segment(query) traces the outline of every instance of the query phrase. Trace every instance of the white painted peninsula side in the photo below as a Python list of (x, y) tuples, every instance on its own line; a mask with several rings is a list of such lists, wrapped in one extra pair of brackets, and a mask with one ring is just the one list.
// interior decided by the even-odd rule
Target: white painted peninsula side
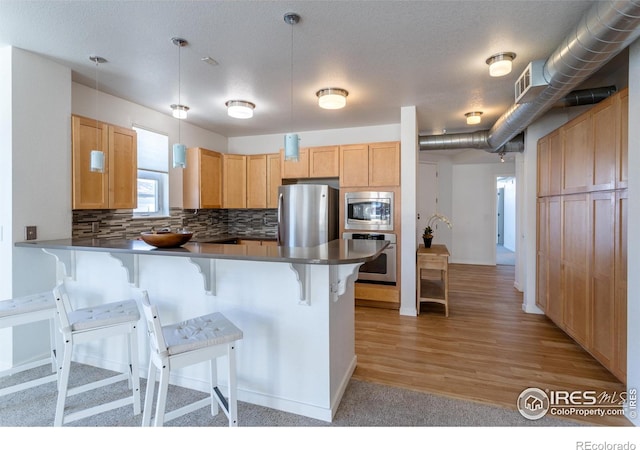
[[(238, 400), (327, 421), (332, 420), (356, 365), (354, 326), (354, 282), (361, 264), (377, 257), (386, 245), (386, 241), (336, 240), (320, 246), (308, 248), (192, 243), (173, 249), (157, 249), (137, 240), (87, 240), (64, 239), (49, 241), (26, 241), (15, 245), (50, 254), (57, 265), (58, 280), (64, 279), (76, 307), (90, 306), (125, 298), (139, 298), (140, 290), (147, 290), (152, 302), (158, 305), (163, 322), (174, 322), (215, 311), (221, 311), (243, 331), (244, 337), (238, 347)], [(115, 341), (109, 345), (81, 348), (73, 360), (109, 369), (121, 369), (125, 360)], [(203, 391), (207, 390), (207, 364), (177, 370), (171, 384)], [(139, 329), (141, 376), (146, 376), (149, 355), (145, 324), (141, 321)], [(220, 367), (219, 380), (225, 385), (224, 367)]]

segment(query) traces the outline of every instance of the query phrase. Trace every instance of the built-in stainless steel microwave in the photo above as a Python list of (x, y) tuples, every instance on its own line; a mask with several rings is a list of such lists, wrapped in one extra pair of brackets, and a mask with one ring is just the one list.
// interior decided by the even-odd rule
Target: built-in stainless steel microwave
[(394, 192), (379, 192), (369, 191), (367, 192), (349, 192), (345, 193), (345, 204), (344, 213), (345, 221), (344, 228), (348, 230), (364, 230), (389, 231), (394, 229), (393, 217), (394, 217)]

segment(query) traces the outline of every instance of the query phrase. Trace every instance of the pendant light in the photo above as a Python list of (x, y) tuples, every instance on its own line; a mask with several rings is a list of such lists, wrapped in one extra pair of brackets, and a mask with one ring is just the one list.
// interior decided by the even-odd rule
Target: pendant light
[[(293, 25), (297, 24), (300, 19), (299, 15), (292, 13), (287, 13), (284, 17), (284, 21), (291, 26), (291, 45), (290, 80), (290, 126), (293, 127)], [(286, 133), (284, 141), (284, 148), (285, 160), (294, 161), (299, 161), (299, 138), (297, 133)]]
[(173, 112), (173, 116), (178, 119), (178, 143), (173, 143), (173, 168), (186, 168), (186, 146), (180, 142), (181, 140), (181, 126), (180, 122), (182, 119), (186, 119), (189, 108), (186, 106), (181, 104), (181, 67), (180, 48), (189, 44), (185, 39), (174, 37), (171, 42), (178, 47), (178, 104), (171, 105)]
[(106, 59), (99, 56), (90, 56), (89, 59), (95, 63), (95, 111), (94, 116), (96, 119), (96, 148), (90, 151), (90, 172), (104, 173), (104, 151), (98, 149), (101, 143), (99, 138), (99, 134), (97, 121), (98, 105), (98, 67), (100, 63), (107, 63)]

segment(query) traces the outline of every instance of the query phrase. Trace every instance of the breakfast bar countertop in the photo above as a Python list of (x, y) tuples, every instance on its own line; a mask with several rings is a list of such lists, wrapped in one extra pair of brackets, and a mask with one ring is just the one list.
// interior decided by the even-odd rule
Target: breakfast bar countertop
[(180, 247), (174, 248), (157, 248), (147, 244), (141, 240), (73, 238), (68, 239), (24, 241), (14, 244), (18, 247), (98, 252), (121, 253), (144, 255), (175, 256), (198, 258), (242, 260), (304, 264), (334, 265), (360, 263), (370, 261), (378, 257), (387, 245), (388, 241), (358, 240), (338, 239), (313, 247), (260, 246), (195, 242), (189, 242)]

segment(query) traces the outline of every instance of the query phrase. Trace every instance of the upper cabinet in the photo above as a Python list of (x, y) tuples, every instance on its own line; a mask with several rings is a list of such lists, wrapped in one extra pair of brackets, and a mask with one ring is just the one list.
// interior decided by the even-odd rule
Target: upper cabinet
[(247, 208), (277, 208), (278, 196), (278, 188), (281, 184), (281, 172), (280, 155), (276, 153), (272, 154), (247, 155), (247, 177), (246, 181), (247, 191)]
[(400, 142), (385, 142), (381, 143), (346, 145), (340, 147), (340, 187), (391, 186), (400, 186)]
[(628, 120), (628, 89), (624, 90), (602, 101), (587, 111), (538, 141), (538, 196), (569, 194), (627, 188)]
[(339, 176), (339, 159), (338, 146), (324, 146), (320, 147), (315, 147), (301, 148), (299, 151), (299, 161), (288, 161), (284, 159), (284, 150), (280, 150), (281, 168), (282, 179), (322, 178), (334, 178)]
[[(137, 204), (137, 136), (134, 130), (105, 123), (96, 120), (74, 115), (72, 119), (72, 209), (134, 209)], [(92, 150), (100, 150), (104, 152), (104, 172), (90, 172), (90, 155)]]
[(187, 162), (186, 167), (183, 172), (183, 208), (190, 209), (222, 208), (222, 154), (218, 152), (198, 147), (187, 149)]
[(247, 156), (234, 154), (223, 154), (223, 208), (247, 208)]

